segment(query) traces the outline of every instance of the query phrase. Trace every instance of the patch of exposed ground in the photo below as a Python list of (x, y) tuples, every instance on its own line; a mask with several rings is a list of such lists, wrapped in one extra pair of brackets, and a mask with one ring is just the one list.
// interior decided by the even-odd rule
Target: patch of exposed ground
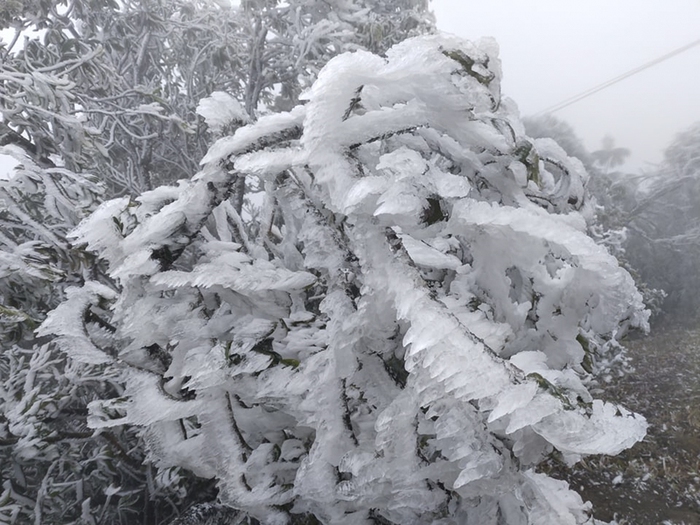
[(570, 469), (552, 464), (552, 474), (569, 482), (572, 488), (593, 504), (595, 518), (606, 521), (616, 520), (621, 525), (671, 524), (676, 525), (700, 525), (700, 330), (668, 329), (655, 331), (652, 336), (626, 341), (634, 369), (632, 373), (603, 385), (604, 393), (597, 397), (617, 402), (631, 410), (643, 414), (649, 422), (648, 434), (644, 441), (616, 457), (595, 456), (587, 458)]

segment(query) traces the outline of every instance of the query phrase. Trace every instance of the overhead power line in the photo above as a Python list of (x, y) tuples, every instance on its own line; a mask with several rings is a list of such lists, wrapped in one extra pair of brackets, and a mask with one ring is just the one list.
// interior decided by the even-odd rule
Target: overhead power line
[(537, 112), (536, 116), (555, 112), (567, 107), (630, 77), (638, 73), (654, 66), (686, 51), (696, 46), (700, 45), (700, 39), (698, 39), (651, 61), (603, 83), (541, 111)]

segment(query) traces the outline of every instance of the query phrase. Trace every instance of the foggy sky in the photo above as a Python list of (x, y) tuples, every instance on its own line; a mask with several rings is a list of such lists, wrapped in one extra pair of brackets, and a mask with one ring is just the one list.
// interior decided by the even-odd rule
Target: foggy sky
[[(503, 93), (516, 101), (523, 115), (531, 115), (620, 75), (700, 38), (700, 1), (696, 0), (523, 0), (432, 0), (431, 7), (436, 15), (439, 29), (473, 40), (483, 36), (494, 36), (500, 44), (503, 73)], [(616, 139), (616, 145), (632, 149), (632, 158), (627, 167), (636, 169), (661, 160), (663, 150), (676, 134), (700, 119), (700, 45), (634, 76), (554, 114), (573, 125), (589, 150), (600, 149), (601, 140), (608, 133)]]

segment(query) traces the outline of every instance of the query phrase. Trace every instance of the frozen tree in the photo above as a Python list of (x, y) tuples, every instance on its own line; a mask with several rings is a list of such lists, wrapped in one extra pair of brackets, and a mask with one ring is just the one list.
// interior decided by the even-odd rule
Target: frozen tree
[[(36, 338), (33, 333), (49, 311), (62, 301), (62, 288), (82, 282), (79, 269), (89, 267), (95, 260), (90, 254), (71, 250), (65, 235), (100, 201), (102, 190), (94, 181), (59, 167), (42, 167), (33, 160), (31, 154), (16, 145), (0, 147), (0, 153), (14, 158), (19, 164), (10, 177), (0, 182), (0, 369), (0, 523), (67, 523), (80, 517), (84, 509), (81, 505), (87, 500), (86, 510), (90, 508), (90, 498), (102, 497), (105, 488), (120, 481), (105, 456), (121, 449), (125, 442), (121, 431), (107, 433), (99, 443), (92, 443), (93, 432), (86, 427), (87, 403), (102, 394), (112, 391), (101, 370), (69, 361), (48, 344), (48, 338)], [(123, 495), (119, 488), (112, 495)]]
[(625, 160), (630, 154), (630, 150), (623, 147), (615, 147), (615, 142), (613, 137), (607, 134), (602, 141), (602, 149), (594, 151), (591, 155), (595, 162), (604, 172), (608, 172), (613, 168), (624, 164)]
[(664, 164), (671, 173), (668, 177), (674, 177), (679, 178), (684, 176), (697, 175), (700, 171), (700, 123), (694, 123), (690, 128), (679, 134), (665, 152), (664, 159)]
[[(616, 454), (644, 437), (646, 421), (621, 407), (592, 398), (587, 386), (594, 375), (615, 366), (623, 356), (617, 340), (629, 327), (645, 327), (647, 315), (630, 275), (585, 232), (592, 212), (585, 196), (586, 171), (550, 139), (528, 139), (512, 102), (501, 98), (499, 62), (494, 42), (469, 43), (453, 37), (435, 36), (407, 40), (380, 56), (362, 50), (336, 57), (322, 70), (303, 104), (288, 112), (265, 116), (214, 143), (202, 161), (202, 170), (189, 181), (104, 203), (71, 236), (105, 262), (113, 286), (91, 280), (73, 288), (40, 327), (75, 362), (102, 366), (121, 381), (123, 391), (90, 404), (89, 424), (100, 432), (129, 425), (140, 428), (152, 461), (161, 469), (183, 467), (204, 478), (217, 479), (219, 502), (263, 523), (591, 524), (590, 507), (564, 483), (535, 471), (540, 460), (553, 453), (570, 463), (587, 454)], [(232, 190), (243, 177), (263, 191), (257, 221), (231, 204)], [(204, 102), (223, 114), (236, 113), (235, 105), (217, 97)]]
[[(238, 8), (211, 1), (171, 0), (73, 0), (65, 4), (16, 0), (0, 12), (0, 28), (14, 28), (14, 38), (0, 50), (0, 106), (5, 124), (35, 146), (38, 155), (49, 158), (58, 154), (69, 169), (93, 172), (106, 183), (110, 195), (135, 194), (161, 184), (192, 176), (211, 138), (196, 111), (199, 100), (215, 92), (223, 92), (240, 103), (248, 117), (228, 122), (235, 127), (262, 112), (293, 107), (328, 59), (341, 52), (365, 47), (380, 51), (407, 37), (430, 30), (433, 24), (424, 0), (384, 0), (370, 10), (367, 2), (306, 0), (283, 2), (267, 0), (246, 1)], [(24, 47), (16, 49), (24, 37)], [(41, 29), (40, 37), (31, 31)]]
[[(40, 46), (27, 41), (21, 55), (10, 55), (11, 45), (4, 47), (0, 64), (0, 154), (14, 158), (18, 166), (7, 180), (0, 180), (0, 340), (3, 350), (0, 359), (0, 512), (1, 522), (72, 523), (79, 519), (126, 523), (141, 516), (168, 516), (177, 511), (176, 504), (186, 504), (181, 487), (190, 477), (164, 471), (158, 480), (150, 466), (142, 466), (143, 452), (133, 429), (116, 429), (96, 439), (86, 425), (87, 403), (99, 396), (120, 391), (118, 383), (101, 368), (68, 361), (46, 337), (35, 337), (34, 330), (44, 319), (47, 313), (64, 299), (64, 288), (103, 277), (93, 255), (74, 248), (64, 236), (103, 199), (104, 188), (90, 172), (107, 155), (96, 128), (90, 126), (79, 104), (93, 95), (78, 91), (76, 80), (90, 72), (100, 50), (73, 53), (70, 46), (57, 47), (50, 27), (45, 34), (45, 53), (61, 48), (66, 54), (47, 57), (43, 65), (39, 62)], [(27, 4), (29, 15), (40, 18), (40, 5)], [(26, 24), (12, 18), (18, 38)], [(23, 5), (19, 2), (5, 6), (9, 9)]]
[[(67, 378), (80, 367), (60, 366), (66, 360), (46, 346), (46, 339), (36, 339), (32, 333), (49, 311), (61, 302), (61, 282), (83, 262), (69, 250), (65, 236), (94, 205), (102, 194), (95, 182), (62, 168), (42, 168), (18, 145), (0, 147), (0, 153), (16, 160), (18, 165), (11, 177), (0, 181), (0, 348), (0, 484), (0, 522), (9, 523), (25, 520), (37, 504), (36, 495), (41, 484), (52, 486), (48, 478), (65, 481), (64, 471), (77, 468), (68, 461), (57, 468), (62, 451), (56, 442), (73, 443), (74, 453), (91, 436), (92, 432), (76, 423), (75, 410), (81, 384), (66, 388)], [(86, 413), (86, 401), (81, 408)], [(82, 456), (78, 452), (71, 459)]]
[(625, 209), (625, 220), (630, 233), (628, 252), (631, 261), (649, 283), (666, 291), (668, 295), (662, 306), (664, 321), (677, 320), (696, 322), (700, 304), (699, 300), (700, 282), (696, 269), (700, 261), (700, 126), (696, 124), (678, 136), (665, 152), (664, 159), (656, 172), (647, 177), (643, 186), (637, 188)]
[(93, 255), (71, 246), (65, 235), (101, 201), (103, 189), (91, 176), (77, 174), (64, 167), (39, 164), (31, 147), (19, 141), (0, 148), (0, 155), (12, 156), (18, 164), (9, 178), (0, 180), (0, 366), (0, 523), (130, 523), (146, 518), (154, 523), (176, 514), (178, 506), (185, 507), (190, 503), (187, 487), (195, 498), (206, 493), (206, 482), (198, 486), (190, 476), (172, 468), (158, 473), (149, 465), (143, 465), (144, 453), (134, 428), (113, 428), (97, 437), (87, 426), (87, 403), (106, 395), (118, 395), (122, 388), (116, 378), (102, 367), (67, 360), (48, 337), (37, 337), (34, 332), (49, 312), (63, 300), (66, 287), (80, 285), (86, 279), (101, 279), (102, 272)]
[[(63, 299), (65, 289), (92, 279), (112, 285), (95, 257), (66, 241), (65, 234), (99, 203), (103, 195), (135, 194), (160, 182), (191, 176), (205, 152), (211, 136), (225, 134), (263, 114), (297, 102), (297, 96), (330, 57), (342, 51), (367, 46), (377, 50), (432, 27), (424, 2), (393, 1), (380, 3), (372, 14), (357, 2), (249, 2), (240, 10), (210, 2), (77, 0), (66, 2), (14, 0), (0, 3), (0, 26), (10, 37), (0, 45), (0, 155), (13, 156), (20, 165), (9, 181), (0, 180), (0, 343), (0, 522), (103, 523), (162, 522), (192, 502), (212, 500), (211, 484), (174, 468), (156, 470), (143, 464), (143, 447), (134, 427), (114, 428), (97, 436), (85, 425), (88, 401), (120, 394), (122, 386), (104, 365), (67, 360), (47, 336), (35, 337), (34, 330)], [(210, 102), (226, 100), (225, 113), (212, 115), (198, 100), (214, 92)]]
[[(0, 342), (0, 523), (130, 523), (144, 519), (156, 522), (176, 514), (179, 506), (187, 506), (189, 497), (184, 486), (196, 497), (206, 493), (206, 483), (201, 487), (174, 469), (156, 474), (150, 465), (143, 465), (143, 449), (133, 428), (115, 429), (96, 438), (86, 424), (87, 404), (99, 396), (118, 394), (120, 385), (99, 366), (82, 365), (66, 359), (46, 337), (34, 337), (34, 329), (44, 320), (46, 313), (62, 301), (65, 287), (102, 277), (93, 255), (73, 248), (64, 236), (102, 200), (104, 189), (88, 171), (102, 173), (110, 166), (99, 130), (90, 124), (85, 108), (100, 89), (80, 90), (105, 73), (104, 63), (98, 64), (105, 51), (89, 41), (79, 42), (69, 36), (62, 17), (53, 21), (42, 9), (53, 9), (52, 3), (15, 3), (5, 6), (12, 16), (8, 23), (16, 28), (15, 42), (32, 23), (44, 31), (43, 40), (29, 40), (19, 54), (11, 54), (13, 42), (1, 49), (0, 72), (0, 154), (12, 156), (19, 165), (8, 180), (0, 180)], [(139, 111), (119, 110), (114, 103), (107, 111), (128, 123), (140, 117)], [(20, 19), (22, 5), (28, 18)]]

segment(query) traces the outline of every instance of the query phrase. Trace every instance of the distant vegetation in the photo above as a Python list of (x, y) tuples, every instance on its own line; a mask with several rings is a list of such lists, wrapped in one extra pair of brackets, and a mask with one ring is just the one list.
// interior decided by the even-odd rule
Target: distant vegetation
[(572, 155), (582, 159), (590, 175), (589, 189), (599, 205), (597, 229), (603, 240), (634, 275), (649, 307), (653, 311), (652, 324), (694, 324), (699, 318), (700, 310), (700, 122), (679, 134), (666, 150), (662, 161), (659, 165), (640, 174), (630, 174), (620, 170), (626, 149), (616, 148), (609, 137), (600, 151), (588, 152), (568, 124), (552, 116), (542, 118), (525, 120), (528, 132), (534, 136), (545, 136), (554, 138)]

